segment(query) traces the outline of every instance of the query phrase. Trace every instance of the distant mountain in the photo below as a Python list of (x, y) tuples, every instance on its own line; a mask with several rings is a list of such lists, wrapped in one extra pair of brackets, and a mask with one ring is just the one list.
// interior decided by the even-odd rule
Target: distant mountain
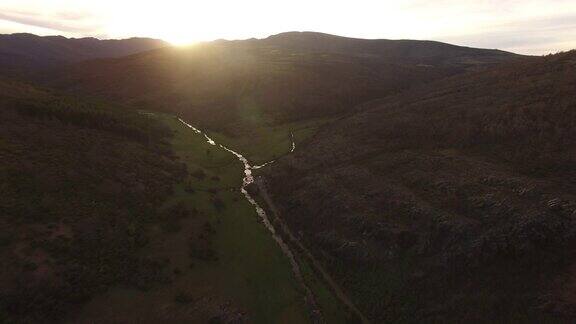
[(449, 323), (516, 322), (569, 322), (576, 308), (574, 269), (576, 262), (571, 248), (576, 240), (576, 121), (576, 51), (551, 56), (525, 59), (481, 72), (456, 76), (367, 104), (355, 114), (326, 126), (293, 154), (276, 161), (269, 173), (269, 185), (286, 221), (323, 260), (360, 306), (376, 322), (445, 322)]
[(288, 32), (271, 36), (261, 42), (271, 45), (293, 50), (316, 52), (322, 52), (335, 53), (368, 57), (377, 57), (393, 63), (418, 64), (432, 66), (474, 68), (480, 65), (497, 63), (509, 60), (512, 56), (521, 56), (512, 53), (499, 50), (471, 48), (453, 45), (434, 41), (403, 40), (367, 39), (351, 38), (313, 32)]
[(265, 123), (282, 122), (341, 114), (359, 103), (388, 95), (415, 85), (505, 61), (519, 59), (519, 55), (500, 51), (466, 48), (441, 43), (421, 41), (401, 41), (353, 39), (314, 33), (286, 33), (260, 40), (228, 41), (216, 41), (182, 49), (167, 48), (128, 57), (80, 63), (49, 77), (51, 84), (70, 91), (79, 91), (108, 98), (141, 107), (178, 113), (205, 127), (231, 132), (236, 132)]
[(101, 40), (94, 38), (67, 38), (60, 36), (47, 36), (43, 37), (31, 34), (8, 34), (0, 35), (0, 69), (4, 75), (8, 73), (15, 74), (21, 73), (30, 74), (38, 71), (38, 69), (43, 69), (90, 59), (120, 57), (169, 45), (160, 40), (145, 38), (133, 38), (121, 40)]
[[(576, 51), (543, 57), (526, 57), (502, 51), (468, 48), (430, 41), (354, 39), (324, 34), (291, 32), (259, 40), (217, 41), (176, 49), (158, 40), (140, 39), (109, 41), (18, 34), (0, 36), (0, 257), (7, 261), (0, 269), (0, 322), (18, 323), (130, 321), (219, 322), (249, 321), (267, 323), (282, 321), (303, 322), (306, 307), (326, 315), (340, 314), (342, 323), (355, 321), (336, 299), (346, 299), (374, 323), (527, 323), (573, 322), (576, 312), (576, 260), (572, 249), (576, 235)], [(234, 145), (247, 143), (275, 159), (275, 163), (253, 168), (259, 186), (247, 188), (269, 212), (275, 238), (263, 232), (252, 208), (237, 189), (245, 172), (234, 156), (209, 144), (174, 117), (150, 111), (166, 111), (206, 130), (210, 136), (260, 164)], [(289, 260), (266, 244), (275, 245), (281, 236), (295, 253)], [(15, 75), (40, 78), (46, 89), (4, 76)], [(263, 146), (256, 145), (253, 134), (272, 139)], [(303, 266), (290, 273), (291, 259)], [(303, 290), (292, 281), (302, 276)], [(316, 322), (321, 314), (314, 311), (309, 320)]]

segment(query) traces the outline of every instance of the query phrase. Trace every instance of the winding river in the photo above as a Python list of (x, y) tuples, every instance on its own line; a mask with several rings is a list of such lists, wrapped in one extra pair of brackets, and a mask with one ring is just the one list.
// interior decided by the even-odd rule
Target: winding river
[[(244, 174), (243, 183), (240, 189), (242, 193), (247, 200), (255, 209), (262, 222), (266, 228), (271, 234), (273, 238), (287, 257), (291, 265), (292, 270), (297, 280), (304, 290), (306, 295), (306, 303), (311, 309), (313, 320), (316, 322), (323, 322), (321, 313), (312, 291), (306, 284), (301, 271), (300, 266), (297, 261), (294, 254), (289, 246), (277, 232), (274, 226), (271, 222), (266, 212), (250, 194), (247, 189), (250, 184), (254, 183), (254, 177), (252, 174), (252, 169), (258, 169), (275, 162), (275, 159), (260, 165), (252, 166), (246, 158), (241, 154), (221, 144), (217, 144), (213, 139), (199, 129), (191, 125), (180, 118), (177, 118), (181, 123), (190, 128), (196, 133), (204, 136), (207, 143), (214, 146), (218, 146), (236, 156), (240, 162), (244, 165)], [(291, 153), (295, 150), (294, 136), (291, 132)]]
[[(252, 174), (252, 170), (259, 169), (276, 161), (272, 160), (262, 164), (253, 166), (249, 162), (243, 155), (221, 144), (217, 144), (213, 139), (199, 129), (178, 118), (181, 123), (190, 128), (198, 134), (203, 136), (210, 145), (218, 146), (237, 157), (240, 162), (244, 165), (244, 174), (243, 183), (240, 189), (242, 193), (250, 204), (254, 207), (259, 217), (266, 228), (270, 233), (288, 259), (295, 277), (304, 291), (306, 303), (310, 309), (313, 322), (318, 323), (325, 323), (324, 319), (314, 295), (304, 280), (300, 266), (296, 259), (295, 255), (288, 244), (287, 244), (271, 222), (266, 212), (250, 194), (247, 189), (249, 185), (255, 183), (255, 179)], [(286, 236), (295, 246), (301, 250), (304, 256), (311, 262), (311, 266), (323, 277), (325, 281), (331, 288), (336, 297), (354, 313), (356, 314), (362, 323), (371, 323), (354, 304), (352, 301), (313, 255), (291, 232), (279, 216), (276, 223), (285, 232)], [(263, 181), (257, 181), (257, 186), (260, 190), (262, 197), (271, 210), (273, 214), (279, 215), (273, 202), (270, 198), (266, 189)], [(291, 146), (290, 153), (294, 152), (296, 147), (294, 134), (290, 132)]]

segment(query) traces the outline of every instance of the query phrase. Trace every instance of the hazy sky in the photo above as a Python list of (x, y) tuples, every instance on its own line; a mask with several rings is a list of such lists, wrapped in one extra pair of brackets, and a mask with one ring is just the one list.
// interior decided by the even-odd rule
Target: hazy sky
[(0, 0), (0, 33), (28, 32), (44, 35), (58, 34), (75, 37), (92, 36), (103, 38), (125, 38), (135, 36), (155, 37), (179, 44), (223, 38), (229, 39), (260, 38), (280, 32), (298, 30), (317, 31), (346, 36), (365, 38), (411, 39), (430, 39), (471, 46), (503, 49), (526, 54), (543, 54), (576, 48), (576, 0), (356, 0), (352, 1), (296, 0), (287, 1), (235, 0), (205, 0), (201, 1), (151, 0), (130, 1), (126, 0)]

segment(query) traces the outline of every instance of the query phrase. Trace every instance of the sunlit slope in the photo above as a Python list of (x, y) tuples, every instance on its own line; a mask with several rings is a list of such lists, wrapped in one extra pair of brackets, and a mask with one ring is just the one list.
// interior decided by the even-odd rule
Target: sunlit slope
[(574, 298), (574, 256), (571, 248), (575, 240), (576, 212), (576, 96), (576, 52), (571, 52), (509, 64), (484, 72), (455, 77), (375, 102), (360, 113), (340, 120), (320, 130), (315, 137), (292, 154), (272, 165), (269, 179), (277, 201), (283, 206), (285, 219), (325, 261), (363, 310), (378, 322), (564, 322), (573, 320)]
[[(494, 63), (515, 58), (513, 54), (497, 51), (488, 51), (415, 41), (374, 41), (351, 39), (323, 35), (323, 44), (348, 44), (346, 51), (326, 45), (315, 47), (307, 46), (319, 33), (296, 34), (283, 34), (263, 40), (217, 41), (180, 49), (163, 49), (119, 59), (94, 61), (77, 65), (50, 78), (50, 82), (64, 89), (81, 91), (96, 96), (103, 96), (138, 107), (175, 112), (193, 120), (201, 126), (233, 133), (241, 133), (252, 126), (317, 117), (331, 116), (347, 111), (356, 104), (386, 95), (408, 87), (465, 71), (482, 63)], [(477, 62), (468, 62), (472, 55)]]

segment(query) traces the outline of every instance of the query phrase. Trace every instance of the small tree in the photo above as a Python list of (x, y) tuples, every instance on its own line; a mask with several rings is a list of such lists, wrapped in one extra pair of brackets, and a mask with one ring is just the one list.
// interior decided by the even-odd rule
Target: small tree
[(202, 180), (206, 178), (206, 174), (202, 169), (198, 169), (190, 175), (200, 180)]
[(223, 211), (221, 210), (225, 209), (225, 205), (223, 201), (218, 197), (214, 197), (212, 201), (213, 205), (218, 212)]

